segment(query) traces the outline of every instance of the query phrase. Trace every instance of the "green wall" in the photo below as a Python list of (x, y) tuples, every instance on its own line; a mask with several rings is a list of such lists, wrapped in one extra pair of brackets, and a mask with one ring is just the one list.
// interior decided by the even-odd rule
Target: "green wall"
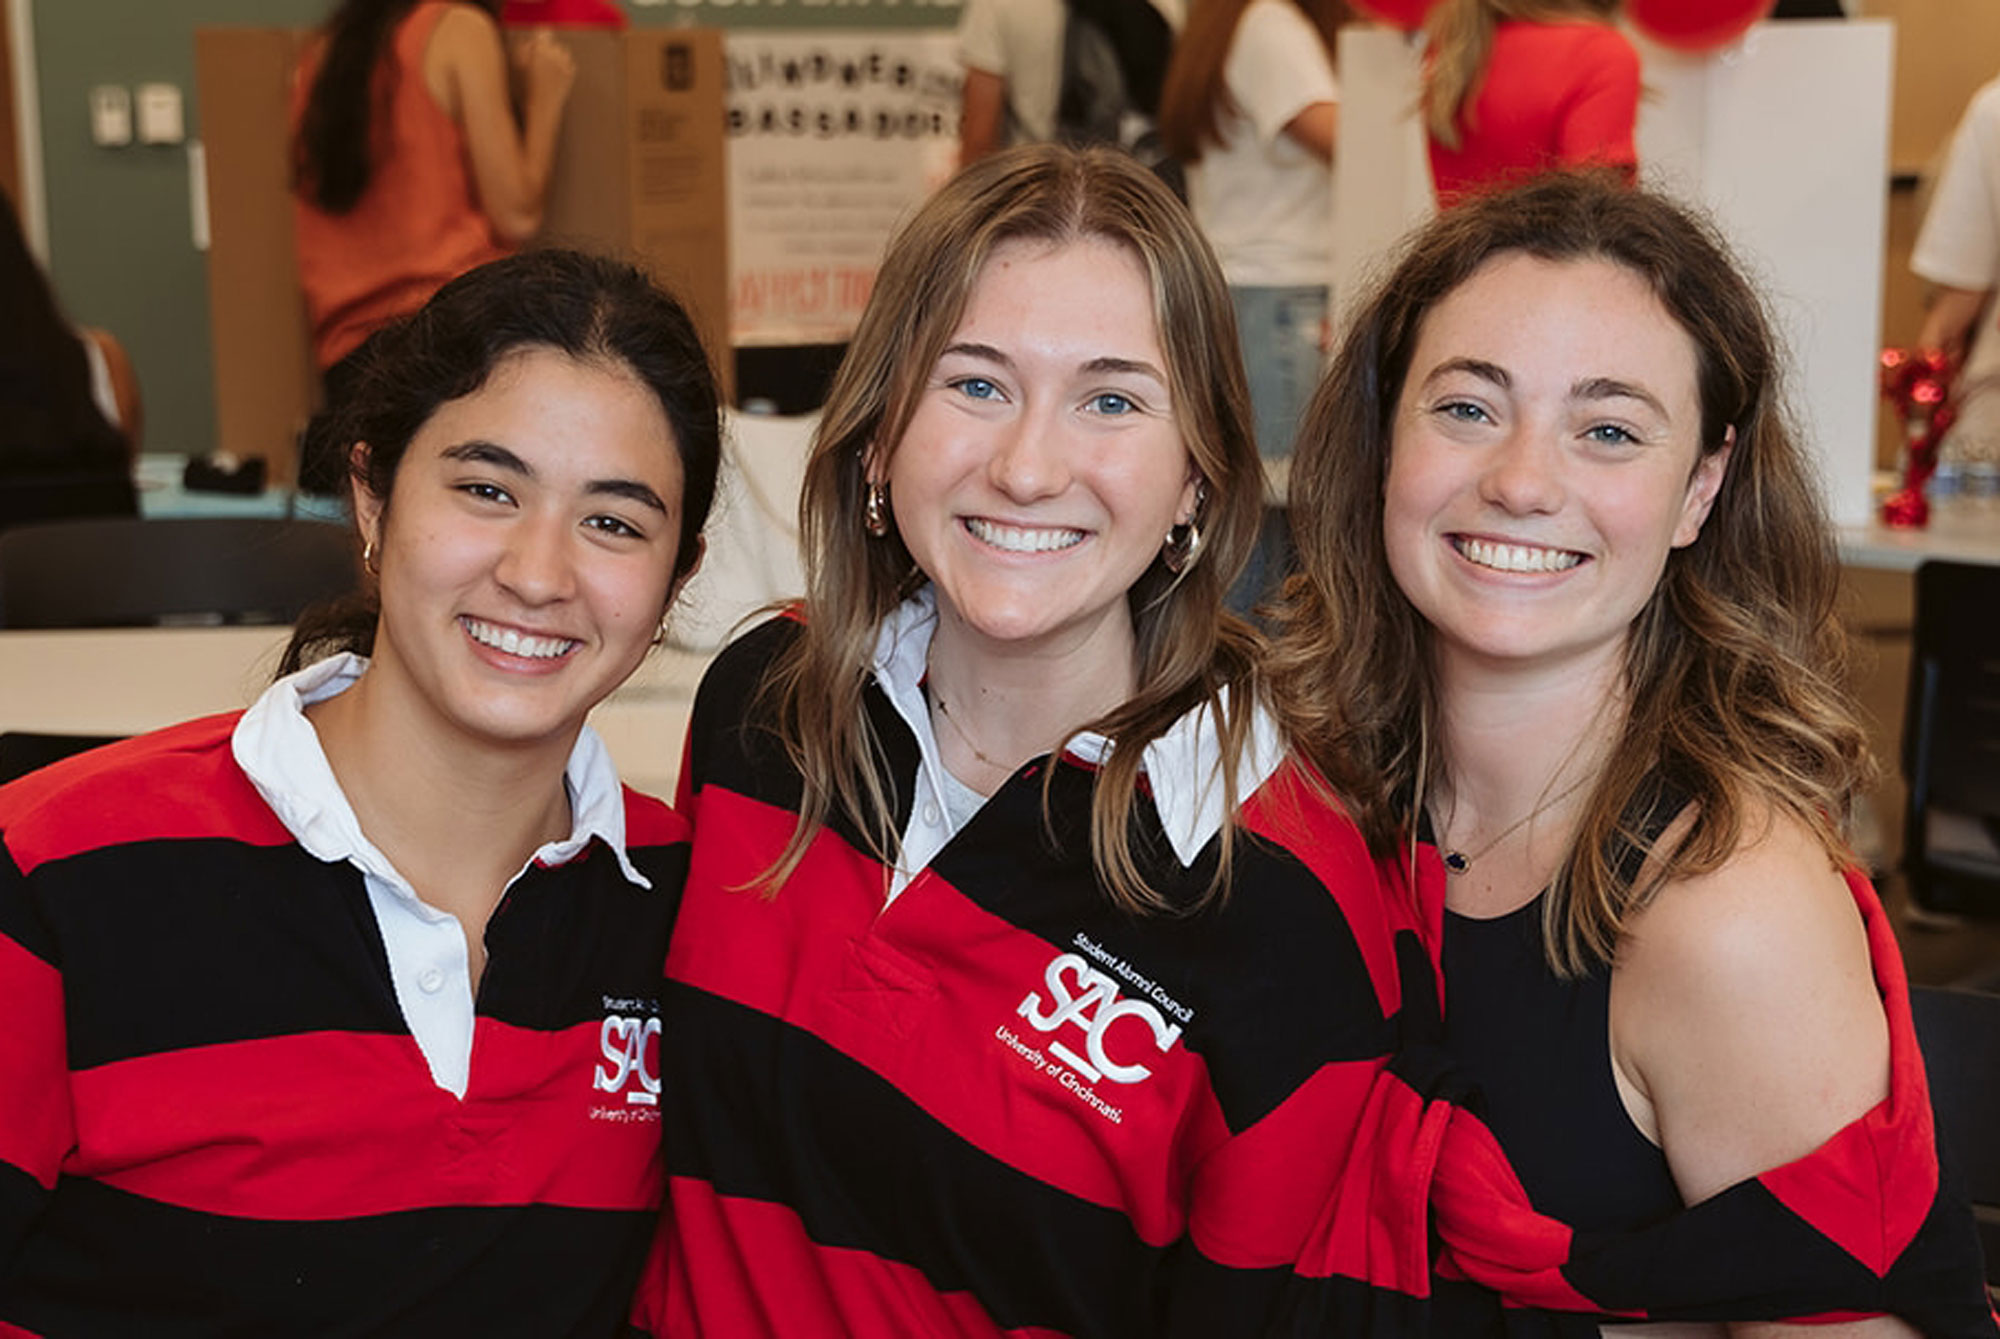
[[(89, 138), (88, 89), (99, 84), (173, 83), (182, 89), (189, 137), (201, 134), (194, 76), (194, 31), (208, 25), (311, 26), (331, 8), (332, 0), (32, 0), (51, 272), (71, 318), (112, 330), (126, 345), (143, 386), (148, 450), (198, 454), (212, 448), (215, 430), (205, 259), (193, 243), (187, 155), (183, 146), (96, 147)], [(644, 6), (625, 0), (635, 24), (700, 23), (724, 26), (879, 27), (934, 26), (955, 21), (956, 0), (679, 0)]]

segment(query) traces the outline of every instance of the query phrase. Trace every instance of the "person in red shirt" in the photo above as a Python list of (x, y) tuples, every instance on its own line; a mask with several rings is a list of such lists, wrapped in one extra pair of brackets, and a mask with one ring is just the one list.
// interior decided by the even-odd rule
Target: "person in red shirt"
[(1610, 22), (1617, 0), (1439, 0), (1426, 21), (1429, 49), (1423, 100), (1431, 166), (1439, 204), (1447, 206), (1471, 192), (1508, 183), (1555, 166), (1598, 164), (1620, 169), (1630, 181), (1636, 174), (1635, 128), (1640, 87), (1640, 62), (1635, 48)]

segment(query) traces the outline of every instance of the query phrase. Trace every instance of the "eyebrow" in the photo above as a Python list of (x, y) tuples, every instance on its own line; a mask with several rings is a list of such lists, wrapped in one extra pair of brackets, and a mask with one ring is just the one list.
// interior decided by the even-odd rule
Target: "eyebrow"
[(1626, 398), (1638, 401), (1662, 418), (1671, 417), (1659, 399), (1640, 386), (1613, 378), (1596, 377), (1579, 381), (1571, 389), (1572, 398), (1582, 400), (1598, 400)]
[[(1146, 376), (1165, 386), (1168, 382), (1163, 372), (1149, 362), (1109, 355), (1089, 359), (1080, 365), (1079, 371), (1095, 374), (1129, 374)], [(958, 355), (991, 361), (1009, 369), (1014, 367), (1013, 359), (994, 346), (975, 342), (956, 342), (946, 346), (939, 356)]]
[[(1612, 377), (1588, 377), (1573, 383), (1568, 394), (1572, 400), (1593, 401), (1624, 398), (1636, 400), (1663, 418), (1671, 417), (1660, 400), (1641, 386)], [(1502, 366), (1475, 358), (1452, 358), (1438, 365), (1424, 378), (1424, 385), (1450, 373), (1464, 373), (1486, 380), (1503, 389), (1511, 388), (1511, 376)]]
[[(485, 464), (529, 480), (537, 478), (536, 470), (515, 452), (501, 445), (481, 439), (474, 439), (446, 448), (441, 455), (448, 460)], [(641, 480), (609, 478), (586, 481), (583, 490), (587, 496), (609, 496), (623, 499), (666, 515), (669, 510), (655, 489)]]

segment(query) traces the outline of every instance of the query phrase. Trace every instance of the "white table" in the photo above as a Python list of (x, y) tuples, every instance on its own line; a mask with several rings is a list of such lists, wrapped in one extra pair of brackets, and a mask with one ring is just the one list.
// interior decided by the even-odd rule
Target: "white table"
[(1864, 526), (1843, 526), (1839, 532), (1840, 557), (1848, 566), (1890, 571), (1913, 572), (1924, 560), (1935, 559), (2000, 565), (2000, 502), (1956, 500), (1933, 506), (1929, 525), (1920, 529), (1891, 528), (1876, 521)]
[[(173, 628), (0, 632), (0, 731), (23, 730), (70, 734), (133, 734), (189, 718), (249, 705), (270, 680), (289, 634), (284, 627)], [(676, 781), (692, 694), (708, 655), (666, 647), (654, 653), (632, 678), (593, 712), (592, 723), (604, 737), (623, 778), (637, 788), (670, 798)]]

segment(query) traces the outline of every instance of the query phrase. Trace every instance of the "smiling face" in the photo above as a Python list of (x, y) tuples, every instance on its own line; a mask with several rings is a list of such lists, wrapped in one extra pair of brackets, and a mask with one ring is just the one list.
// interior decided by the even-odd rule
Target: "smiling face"
[(1128, 660), (1134, 635), (1126, 594), (1158, 556), (1168, 531), (1195, 511), (1195, 471), (1177, 425), (1148, 279), (1138, 259), (1122, 246), (1097, 237), (1055, 244), (1020, 239), (996, 247), (974, 284), (961, 319), (927, 378), (908, 426), (887, 461), (870, 460), (870, 477), (887, 480), (897, 529), (917, 565), (936, 585), (941, 615), (939, 638), (967, 637), (971, 647), (1070, 654), (1091, 647)]
[(538, 347), (508, 355), (476, 391), (440, 406), (412, 438), (395, 477), (390, 505), (357, 488), (357, 518), (379, 557), (381, 612), (369, 675), (376, 693), (395, 701), (411, 728), (490, 745), (544, 745), (567, 752), (588, 711), (628, 677), (645, 655), (670, 598), (683, 477), (673, 435), (658, 401), (629, 371)]
[(1383, 523), (1389, 565), (1401, 590), (1435, 630), (1440, 655), (1508, 665), (1572, 663), (1614, 667), (1630, 627), (1658, 584), (1671, 550), (1695, 541), (1721, 480), (1729, 451), (1700, 452), (1695, 345), (1637, 274), (1605, 260), (1552, 262), (1512, 252), (1492, 259), (1431, 310), (1419, 330), (1394, 422)]

